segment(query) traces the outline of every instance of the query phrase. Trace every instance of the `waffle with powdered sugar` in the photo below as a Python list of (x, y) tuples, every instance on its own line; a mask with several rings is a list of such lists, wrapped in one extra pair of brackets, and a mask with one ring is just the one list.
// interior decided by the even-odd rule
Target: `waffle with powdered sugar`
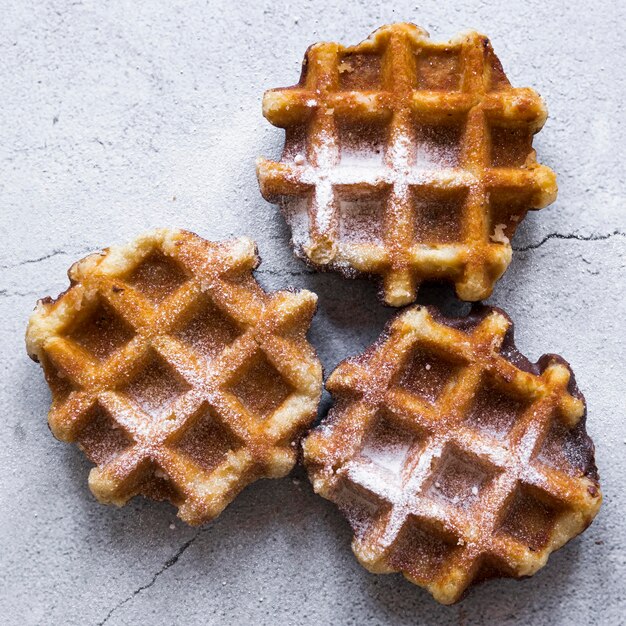
[(263, 114), (273, 124), (286, 129), (285, 148), (280, 162), (258, 159), (257, 172), (262, 194), (268, 200), (280, 204), (291, 229), (295, 253), (317, 269), (335, 269), (350, 277), (361, 274), (381, 276), (384, 301), (397, 307), (413, 301), (422, 280), (452, 280), (461, 299), (474, 301), (486, 298), (511, 261), (511, 237), (528, 210), (542, 208), (554, 200), (557, 191), (554, 172), (537, 163), (531, 141), (546, 119), (545, 106), (535, 90), (511, 86), (487, 38), (472, 31), (446, 43), (433, 43), (426, 32), (413, 24), (395, 24), (381, 28), (358, 46), (346, 47), (333, 43), (318, 43), (307, 50), (299, 83), (292, 87), (267, 91), (263, 100)]
[(578, 390), (568, 364), (556, 355), (545, 355), (533, 365), (515, 349), (511, 320), (497, 308), (478, 307), (466, 318), (445, 318), (433, 307), (415, 306), (398, 315), (377, 342), (361, 355), (340, 363), (325, 385), (336, 401), (327, 418), (304, 441), (305, 461), (316, 492), (336, 503), (354, 528), (353, 550), (363, 566), (375, 573), (400, 572), (445, 604), (457, 601), (469, 586), (486, 578), (530, 576), (546, 564), (549, 554), (588, 527), (602, 502), (592, 445), (585, 429), (585, 401)]
[(309, 291), (265, 293), (251, 275), (259, 261), (253, 241), (244, 238), (215, 244), (186, 231), (161, 229), (147, 234), (128, 244), (88, 256), (70, 268), (71, 287), (56, 300), (42, 299), (30, 319), (26, 336), (29, 355), (41, 363), (53, 395), (48, 421), (56, 438), (77, 443), (95, 465), (89, 476), (89, 487), (100, 501), (122, 505), (139, 493), (179, 505), (179, 517), (193, 525), (213, 519), (248, 483), (263, 477), (285, 476), (295, 464), (299, 435), (315, 418), (322, 382), (321, 364), (305, 336), (315, 310), (317, 297)]

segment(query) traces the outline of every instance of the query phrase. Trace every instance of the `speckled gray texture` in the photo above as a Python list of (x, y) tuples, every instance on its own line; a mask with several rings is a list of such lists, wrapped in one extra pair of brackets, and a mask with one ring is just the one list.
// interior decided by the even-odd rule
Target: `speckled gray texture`
[[(262, 624), (625, 624), (626, 534), (625, 515), (626, 427), (624, 395), (626, 228), (624, 170), (626, 72), (625, 3), (536, 0), (502, 4), (477, 1), (371, 2), (224, 2), (127, 0), (116, 2), (3, 0), (0, 39), (1, 286), (0, 491), (0, 622), (12, 624)], [(266, 287), (305, 286), (320, 294), (320, 309), (310, 334), (328, 371), (344, 356), (361, 350), (376, 337), (392, 312), (378, 304), (372, 284), (310, 273), (290, 255), (287, 231), (275, 208), (262, 200), (254, 177), (255, 156), (278, 156), (284, 137), (261, 117), (260, 97), (266, 88), (294, 84), (306, 46), (320, 39), (356, 43), (382, 23), (413, 20), (441, 39), (473, 27), (488, 34), (514, 85), (535, 87), (546, 99), (551, 116), (535, 143), (540, 159), (559, 173), (560, 197), (553, 206), (529, 217), (517, 233), (513, 263), (490, 301), (506, 309), (516, 322), (519, 348), (534, 360), (543, 352), (560, 352), (572, 365), (590, 406), (588, 428), (595, 441), (606, 503), (589, 531), (552, 557), (547, 567), (530, 580), (489, 582), (456, 607), (444, 608), (399, 576), (373, 576), (360, 567), (351, 554), (349, 528), (333, 505), (314, 495), (301, 470), (284, 480), (262, 482), (246, 490), (215, 522), (200, 530), (184, 527), (169, 506), (137, 499), (122, 510), (99, 505), (87, 490), (88, 463), (76, 448), (55, 441), (46, 425), (49, 394), (38, 367), (26, 358), (23, 341), (24, 324), (37, 298), (66, 288), (65, 268), (89, 250), (128, 239), (150, 226), (184, 226), (212, 239), (247, 233), (258, 241), (264, 261), (257, 276)], [(432, 301), (450, 300), (450, 290), (427, 289), (421, 298)]]

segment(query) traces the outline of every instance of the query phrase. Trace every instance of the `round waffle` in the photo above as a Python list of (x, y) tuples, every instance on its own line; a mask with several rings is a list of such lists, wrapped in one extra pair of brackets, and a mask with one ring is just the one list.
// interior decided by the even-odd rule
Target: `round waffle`
[(42, 365), (53, 396), (48, 420), (53, 434), (62, 441), (76, 442), (96, 465), (89, 474), (89, 486), (99, 501), (121, 505), (137, 494), (168, 500), (178, 506), (181, 519), (197, 525), (218, 515), (247, 484), (259, 478), (285, 476), (295, 464), (297, 439), (315, 417), (322, 384), (321, 364), (305, 336), (316, 307), (317, 297), (309, 291), (264, 293), (252, 275), (259, 262), (254, 243), (244, 238), (220, 243), (208, 242), (189, 232), (163, 229), (150, 232), (124, 247), (113, 247), (79, 261), (69, 269), (70, 288), (55, 300), (41, 299), (29, 322), (26, 335), (28, 353)]
[(440, 603), (455, 603), (470, 585), (490, 577), (519, 577), (532, 575), (547, 562), (549, 554), (588, 527), (602, 502), (592, 445), (585, 429), (585, 403), (568, 364), (557, 355), (545, 355), (533, 365), (515, 349), (512, 323), (500, 309), (477, 306), (467, 318), (445, 318), (433, 307), (415, 306), (396, 316), (380, 339), (363, 354), (340, 363), (326, 383), (336, 402), (325, 421), (304, 440), (305, 461), (316, 492), (338, 504), (354, 529), (353, 551), (365, 568), (376, 573), (402, 572), (410, 581), (426, 588)]
[(286, 129), (285, 148), (280, 162), (258, 159), (257, 172), (262, 194), (269, 201), (279, 203), (291, 228), (295, 253), (316, 268), (337, 270), (348, 276), (367, 273), (381, 277), (384, 301), (397, 307), (413, 301), (421, 280), (452, 280), (461, 299), (474, 301), (488, 297), (511, 260), (510, 238), (529, 209), (538, 209), (552, 202), (556, 195), (555, 175), (549, 168), (537, 164), (531, 140), (546, 120), (546, 109), (535, 90), (511, 87), (487, 37), (471, 31), (447, 43), (433, 43), (426, 32), (412, 24), (395, 24), (381, 28), (358, 46), (346, 47), (333, 43), (318, 43), (307, 50), (299, 83), (292, 87), (268, 91), (263, 98), (263, 114), (272, 124)]

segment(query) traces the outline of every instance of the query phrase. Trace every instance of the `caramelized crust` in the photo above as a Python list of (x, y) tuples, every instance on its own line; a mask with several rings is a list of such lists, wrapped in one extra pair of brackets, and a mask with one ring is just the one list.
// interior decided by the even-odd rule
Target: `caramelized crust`
[(259, 159), (256, 166), (262, 194), (269, 201), (279, 203), (290, 225), (296, 254), (318, 269), (334, 269), (349, 277), (360, 273), (381, 276), (384, 302), (398, 307), (413, 301), (421, 280), (452, 280), (461, 299), (474, 301), (486, 298), (511, 261), (510, 239), (528, 210), (542, 208), (556, 197), (555, 175), (549, 168), (537, 164), (531, 138), (546, 120), (546, 109), (533, 89), (511, 87), (487, 38), (472, 31), (446, 43), (433, 43), (425, 31), (411, 24), (395, 24), (381, 28), (358, 46), (346, 47), (333, 43), (318, 43), (307, 50), (299, 83), (292, 87), (267, 91), (263, 100), (263, 114), (272, 124), (286, 129), (285, 148), (280, 163)]
[(514, 349), (512, 323), (500, 309), (478, 306), (468, 318), (444, 318), (435, 308), (415, 306), (395, 317), (381, 338), (363, 354), (340, 363), (326, 383), (336, 402), (325, 421), (304, 440), (305, 461), (316, 492), (338, 504), (354, 529), (353, 551), (365, 568), (376, 573), (402, 572), (410, 581), (427, 589), (440, 603), (455, 603), (470, 585), (494, 576), (519, 577), (531, 575), (546, 564), (549, 554), (586, 528), (597, 514), (601, 501), (593, 444), (585, 431), (585, 404), (566, 361), (555, 355), (546, 355), (533, 365)]
[(316, 296), (309, 291), (264, 293), (251, 274), (259, 262), (253, 242), (247, 238), (214, 244), (188, 232), (161, 229), (144, 235), (128, 246), (111, 248), (77, 262), (69, 271), (71, 287), (56, 300), (42, 299), (29, 321), (26, 337), (28, 353), (42, 364), (53, 398), (48, 422), (56, 438), (77, 443), (96, 465), (89, 475), (89, 486), (99, 501), (121, 505), (137, 494), (170, 501), (179, 507), (179, 517), (191, 524), (201, 524), (218, 515), (247, 484), (261, 477), (281, 477), (290, 471), (296, 460), (296, 443), (303, 430), (314, 420), (321, 391), (321, 365), (305, 336), (316, 306)]

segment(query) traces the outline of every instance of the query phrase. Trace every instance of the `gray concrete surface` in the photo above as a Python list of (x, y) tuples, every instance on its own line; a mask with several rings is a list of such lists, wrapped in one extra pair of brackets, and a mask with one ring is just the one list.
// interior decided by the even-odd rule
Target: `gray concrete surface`
[[(626, 495), (626, 427), (624, 397), (626, 231), (624, 169), (625, 124), (622, 109), (626, 91), (625, 3), (530, 0), (522, 3), (454, 2), (308, 2), (301, 0), (262, 2), (0, 0), (0, 175), (1, 179), (0, 392), (0, 622), (7, 624), (483, 624), (626, 624)], [(76, 448), (55, 441), (45, 425), (49, 394), (38, 367), (26, 358), (23, 343), (24, 324), (37, 298), (66, 288), (65, 268), (86, 252), (160, 225), (184, 226), (212, 239), (245, 233), (258, 240), (264, 261), (257, 276), (266, 287), (306, 286), (320, 294), (320, 310), (310, 334), (328, 371), (344, 356), (359, 351), (378, 335), (391, 311), (380, 306), (370, 283), (308, 273), (290, 254), (287, 230), (275, 208), (260, 198), (253, 170), (256, 155), (278, 156), (283, 136), (261, 118), (260, 99), (265, 88), (293, 84), (306, 46), (319, 39), (357, 42), (383, 22), (413, 20), (441, 39), (471, 27), (487, 32), (513, 83), (536, 87), (546, 97), (551, 116), (535, 143), (541, 160), (559, 172), (560, 196), (555, 205), (529, 217), (517, 233), (513, 264), (491, 298), (516, 320), (519, 346), (532, 359), (547, 351), (562, 353), (572, 364), (589, 403), (589, 429), (595, 441), (606, 502), (591, 529), (552, 557), (547, 567), (530, 580), (486, 583), (459, 605), (446, 609), (398, 576), (373, 576), (358, 566), (349, 549), (350, 531), (333, 505), (315, 496), (300, 470), (285, 480), (260, 482), (245, 491), (214, 523), (198, 530), (183, 526), (170, 506), (137, 499), (121, 511), (97, 504), (85, 484), (89, 465)], [(448, 290), (428, 289), (422, 299), (450, 302)]]

